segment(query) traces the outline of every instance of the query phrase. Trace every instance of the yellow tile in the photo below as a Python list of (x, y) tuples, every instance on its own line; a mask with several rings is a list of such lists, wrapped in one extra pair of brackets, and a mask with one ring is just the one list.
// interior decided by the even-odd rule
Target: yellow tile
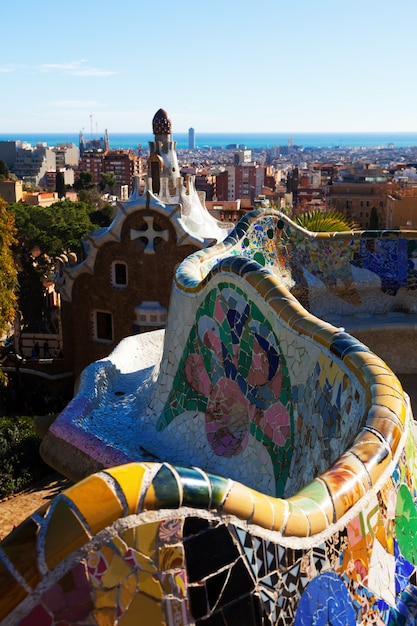
[(372, 433), (364, 430), (355, 441), (350, 450), (357, 458), (361, 460), (371, 478), (373, 486), (393, 459), (390, 452), (377, 436)]
[(184, 548), (182, 544), (175, 544), (177, 545), (165, 546), (160, 546), (158, 552), (158, 569), (162, 571), (166, 571), (172, 569), (176, 569), (184, 567)]
[(160, 502), (156, 495), (155, 490), (153, 483), (151, 483), (147, 488), (143, 500), (142, 505), (142, 509), (146, 511), (147, 510), (156, 510)]
[(371, 383), (369, 386), (370, 387), (373, 398), (378, 399), (380, 395), (381, 397), (386, 395), (390, 396), (404, 400), (404, 395), (402, 390), (400, 387), (396, 389), (392, 387), (382, 384)]
[(117, 604), (118, 589), (119, 588), (115, 587), (110, 589), (97, 589), (95, 592), (95, 597), (94, 601), (95, 607), (99, 609), (106, 608), (110, 608), (114, 609)]
[(121, 537), (116, 535), (117, 536), (113, 536), (109, 545), (111, 547), (120, 555), (124, 555), (128, 548), (127, 544), (124, 541)]
[(395, 424), (400, 430), (404, 431), (404, 425), (399, 416), (394, 413), (388, 408), (384, 406), (375, 404), (369, 409), (367, 417), (367, 425), (372, 427), (375, 420), (386, 420)]
[(312, 338), (316, 331), (317, 333), (318, 327), (315, 318), (311, 317), (303, 316), (305, 317), (300, 317), (294, 322), (292, 326), (293, 330), (301, 334)]
[(81, 522), (65, 501), (61, 499), (57, 503), (53, 510), (48, 523), (45, 540), (44, 548), (45, 560), (50, 570), (54, 567), (65, 557), (89, 541), (90, 537)]
[(187, 586), (186, 582), (187, 578), (186, 570), (177, 570), (168, 572), (158, 573), (158, 578), (160, 581), (162, 592), (164, 596), (173, 595), (177, 597), (185, 597), (187, 592)]
[(227, 514), (235, 515), (242, 520), (247, 520), (251, 519), (253, 513), (254, 505), (252, 494), (252, 490), (240, 483), (235, 482), (227, 496), (222, 507), (222, 513)]
[(390, 448), (393, 455), (397, 449), (404, 430), (403, 426), (401, 424), (397, 424), (393, 421), (385, 418), (377, 418), (373, 418), (371, 423), (367, 422), (371, 427), (379, 432), (383, 436)]
[(41, 578), (37, 565), (37, 535), (39, 530), (39, 526), (32, 518), (28, 518), (3, 540), (1, 547), (13, 566), (25, 580), (28, 585), (33, 588), (40, 582)]
[(335, 361), (331, 361), (329, 366), (327, 366), (326, 371), (326, 375), (329, 382), (332, 386), (336, 384), (340, 384), (345, 374), (338, 365)]
[(119, 603), (122, 607), (124, 611), (126, 611), (138, 591), (137, 576), (134, 574), (126, 578), (120, 586)]
[(384, 373), (379, 373), (375, 374), (373, 371), (369, 378), (367, 382), (371, 382), (374, 384), (383, 384), (390, 388), (400, 392), (401, 395), (403, 395), (403, 390), (400, 382), (397, 377), (393, 374), (389, 374), (384, 371)]
[(165, 622), (160, 601), (155, 600), (144, 594), (138, 593), (132, 601), (127, 611), (118, 621), (118, 626), (138, 626), (138, 623), (146, 624), (146, 626), (164, 626)]
[(395, 398), (394, 396), (386, 395), (380, 395), (377, 399), (377, 403), (383, 406), (385, 406), (396, 414), (404, 425), (406, 416), (406, 407), (405, 400), (400, 398)]
[[(319, 508), (321, 512), (325, 517), (325, 527), (334, 521), (335, 513), (332, 498), (326, 485), (320, 479), (315, 479), (299, 491), (289, 499), (293, 503), (304, 509), (310, 517), (310, 511), (315, 515), (315, 519), (319, 519), (316, 514), (316, 509)], [(315, 530), (314, 532), (319, 532)]]
[(326, 375), (325, 370), (321, 363), (321, 370), (319, 374), (318, 381), (321, 388), (323, 388), (325, 384), (326, 380)]
[(94, 535), (118, 519), (123, 516), (123, 508), (116, 494), (106, 482), (99, 475), (92, 475), (66, 490), (65, 494), (75, 505), (79, 510), (90, 526), (91, 532)]
[(287, 500), (279, 498), (271, 498), (271, 503), (273, 508), (274, 514), (274, 526), (273, 530), (282, 531), (284, 524), (286, 517), (287, 519), (288, 505)]
[(101, 577), (110, 565), (112, 560), (115, 556), (115, 552), (107, 548), (107, 546), (102, 546), (99, 550), (90, 552), (87, 556), (87, 564), (90, 582), (94, 588), (100, 588), (101, 584)]
[(371, 352), (350, 352), (344, 359), (344, 361), (347, 365), (351, 364), (355, 367), (367, 370), (364, 374), (365, 376), (381, 374), (390, 374), (391, 371), (384, 361)]
[(291, 512), (298, 511), (302, 511), (305, 516), (307, 517), (309, 525), (309, 534), (311, 535), (322, 532), (328, 528), (329, 521), (325, 512), (314, 501), (300, 497), (290, 498), (289, 507)]
[(158, 534), (159, 526), (159, 522), (155, 522), (151, 523), (146, 523), (137, 527), (136, 530), (136, 547), (139, 551), (148, 556), (152, 559), (155, 559), (155, 546), (156, 538)]
[(110, 589), (117, 586), (125, 579), (132, 574), (132, 568), (121, 556), (115, 555), (112, 560), (111, 564), (105, 573), (102, 578), (102, 584), (105, 588)]
[(279, 298), (275, 299), (271, 299), (270, 304), (274, 311), (278, 314), (280, 319), (284, 322), (288, 324), (291, 319), (295, 322), (294, 318), (296, 314), (298, 320), (298, 316), (299, 317), (294, 309), (293, 303), (289, 301), (286, 302), (283, 298)]
[(323, 346), (329, 349), (334, 336), (335, 331), (334, 327), (330, 326), (326, 327), (319, 327), (313, 336), (314, 341)]
[(115, 555), (115, 551), (108, 545), (102, 545), (99, 550), (99, 554), (102, 554), (103, 558), (105, 559), (106, 563), (110, 564), (112, 560)]
[(310, 525), (307, 517), (303, 510), (289, 503), (289, 513), (286, 525), (284, 532), (284, 536), (307, 537), (310, 535)]
[(371, 480), (364, 464), (351, 453), (345, 452), (331, 468), (319, 477), (326, 484), (332, 499), (336, 517), (335, 522), (360, 499), (367, 491), (371, 485)]
[(1, 591), (0, 612), (0, 621), (27, 596), (27, 592), (20, 586), (15, 579), (6, 568), (4, 564), (0, 560), (0, 587)]
[(275, 509), (273, 505), (273, 498), (257, 491), (253, 490), (252, 494), (254, 505), (254, 509), (251, 522), (269, 530), (273, 529), (275, 525), (275, 521), (274, 517)]
[[(266, 281), (268, 286), (266, 289), (267, 292), (269, 290), (270, 282), (265, 280), (269, 277), (262, 271), (254, 271), (246, 274), (245, 277), (246, 281), (257, 290), (262, 289), (262, 284)], [(265, 286), (263, 288), (265, 291)]]
[(131, 549), (132, 555), (135, 560), (139, 566), (141, 570), (152, 573), (156, 573), (157, 569), (156, 565), (150, 557), (132, 548)]
[(141, 493), (143, 478), (148, 470), (144, 465), (137, 463), (130, 463), (125, 465), (107, 470), (105, 471), (108, 473), (118, 482), (125, 496), (128, 506), (129, 514), (133, 514), (137, 512), (138, 504)]
[(130, 528), (120, 533), (120, 537), (125, 541), (126, 545), (130, 546), (134, 546), (135, 544), (136, 533), (134, 528)]
[(113, 626), (116, 622), (116, 613), (114, 609), (106, 608), (101, 609), (95, 609), (92, 613), (95, 620), (98, 626)]
[(139, 580), (139, 587), (140, 591), (145, 593), (149, 596), (156, 599), (162, 600), (163, 594), (160, 582), (156, 578), (150, 574), (145, 572), (139, 572), (138, 576)]
[(264, 275), (262, 280), (257, 283), (256, 288), (259, 294), (263, 297), (269, 292), (273, 289), (275, 289), (279, 283), (278, 278), (273, 275)]

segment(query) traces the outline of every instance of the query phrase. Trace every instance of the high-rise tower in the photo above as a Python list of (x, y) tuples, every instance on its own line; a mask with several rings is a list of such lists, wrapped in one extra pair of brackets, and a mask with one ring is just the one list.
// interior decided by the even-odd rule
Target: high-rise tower
[(188, 148), (191, 149), (195, 149), (195, 131), (193, 127), (190, 127), (188, 133)]

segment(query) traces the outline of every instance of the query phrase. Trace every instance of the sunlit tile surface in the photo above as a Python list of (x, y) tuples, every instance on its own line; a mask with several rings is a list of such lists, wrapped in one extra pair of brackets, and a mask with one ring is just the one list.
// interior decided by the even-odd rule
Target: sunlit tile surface
[(55, 443), (62, 439), (107, 468), (68, 489), (40, 514), (33, 515), (0, 544), (0, 619), (5, 626), (78, 624), (82, 625), (249, 626), (384, 624), (411, 624), (417, 622), (417, 468), (413, 418), (399, 382), (387, 365), (354, 337), (324, 320), (330, 317), (366, 313), (382, 315), (394, 307), (415, 310), (413, 257), (416, 241), (387, 232), (307, 236), (281, 214), (261, 210), (245, 217), (224, 243), (186, 258), (176, 273), (167, 332), (131, 338), (103, 364), (94, 364), (84, 373), (79, 394), (51, 428)]

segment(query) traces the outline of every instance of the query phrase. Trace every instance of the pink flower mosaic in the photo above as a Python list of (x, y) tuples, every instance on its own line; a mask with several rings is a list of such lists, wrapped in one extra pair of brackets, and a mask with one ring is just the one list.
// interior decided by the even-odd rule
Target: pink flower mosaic
[(233, 457), (242, 453), (247, 445), (250, 437), (254, 437), (265, 446), (271, 458), (276, 475), (281, 480), (277, 493), (282, 489), (292, 450), (293, 426), (291, 406), (291, 388), (284, 358), (277, 339), (271, 327), (255, 304), (249, 301), (244, 293), (231, 284), (228, 288), (211, 292), (197, 312), (196, 325), (191, 332), (178, 371), (184, 374), (176, 377), (170, 397), (156, 428), (161, 431), (176, 417), (187, 411), (197, 409), (205, 414), (205, 435), (212, 450), (220, 457)]

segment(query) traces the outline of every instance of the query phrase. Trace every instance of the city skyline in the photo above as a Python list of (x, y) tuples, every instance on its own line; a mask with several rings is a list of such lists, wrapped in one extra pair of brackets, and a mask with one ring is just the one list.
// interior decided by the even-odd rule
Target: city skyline
[(199, 132), (417, 132), (415, 110), (417, 87), (410, 72), (410, 64), (414, 56), (414, 31), (417, 20), (417, 3), (413, 0), (401, 0), (394, 6), (387, 0), (352, 1), (347, 6), (324, 0), (318, 5), (307, 0), (300, 0), (296, 6), (282, 0), (270, 0), (244, 5), (235, 0), (225, 3), (215, 0), (205, 10), (181, 0), (173, 4), (162, 0), (154, 10), (150, 4), (138, 5), (122, 0), (116, 6), (108, 0), (75, 1), (61, 11), (49, 0), (34, 5), (30, 0), (21, 0), (18, 13), (10, 5), (2, 11), (3, 22), (0, 69), (0, 133), (80, 131), (102, 134), (105, 128), (115, 132), (147, 132), (154, 114), (162, 106), (174, 122), (174, 132), (187, 132), (191, 126)]

